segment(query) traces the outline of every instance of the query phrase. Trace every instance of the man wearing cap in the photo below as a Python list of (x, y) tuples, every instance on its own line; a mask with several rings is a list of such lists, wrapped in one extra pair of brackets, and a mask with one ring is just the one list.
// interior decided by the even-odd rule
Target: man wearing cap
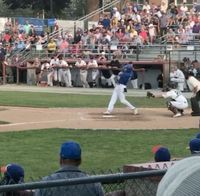
[(127, 92), (127, 89), (126, 89), (128, 81), (132, 78), (133, 72), (133, 66), (131, 62), (127, 64), (122, 68), (122, 70), (118, 75), (118, 80), (116, 85), (113, 91), (108, 107), (106, 112), (103, 113), (107, 115), (111, 114), (114, 108), (115, 102), (116, 104), (117, 99), (119, 99), (121, 103), (122, 103), (132, 110), (134, 115), (137, 115), (138, 113), (138, 112), (137, 108), (130, 103), (126, 100), (124, 92)]
[(24, 170), (21, 165), (15, 164), (9, 164), (5, 166), (3, 170), (4, 176), (0, 183), (0, 185), (4, 185), (13, 184), (23, 183), (24, 181)]
[[(78, 178), (87, 177), (88, 175), (80, 170), (79, 166), (81, 163), (81, 149), (80, 145), (76, 142), (72, 141), (67, 141), (61, 145), (60, 152), (60, 169), (52, 174), (48, 176), (43, 178), (43, 181), (59, 180), (64, 179)], [(45, 189), (36, 190), (35, 196), (55, 196), (59, 195), (62, 196), (66, 195), (75, 196), (103, 196), (104, 194), (101, 184), (97, 183), (93, 183), (89, 184), (84, 184), (69, 186), (62, 186)]]
[(192, 155), (199, 155), (200, 153), (200, 139), (199, 138), (195, 138), (191, 140), (190, 140), (189, 144), (189, 148), (191, 152)]
[(171, 155), (168, 149), (169, 148), (163, 147), (162, 146), (160, 147), (157, 149), (156, 149), (154, 153), (155, 153), (154, 158), (155, 162), (163, 162), (170, 161), (171, 157)]

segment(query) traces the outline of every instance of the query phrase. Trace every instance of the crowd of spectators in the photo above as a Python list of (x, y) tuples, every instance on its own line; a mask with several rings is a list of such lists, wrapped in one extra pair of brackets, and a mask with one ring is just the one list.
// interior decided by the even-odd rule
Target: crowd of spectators
[[(190, 7), (184, 2), (177, 6), (172, 3), (168, 6), (163, 0), (159, 6), (152, 4), (151, 5), (146, 2), (142, 5), (129, 1), (120, 9), (114, 6), (110, 11), (100, 15), (99, 19), (97, 24), (88, 29), (84, 29), (78, 28), (74, 35), (68, 32), (62, 32), (60, 35), (48, 40), (47, 32), (37, 34), (34, 26), (27, 21), (24, 25), (19, 24), (17, 20), (13, 22), (9, 18), (5, 24), (5, 30), (1, 37), (1, 41), (6, 49), (8, 55), (17, 51), (26, 50), (30, 50), (37, 47), (37, 45), (43, 45), (47, 42), (47, 52), (52, 53), (56, 52), (63, 53), (67, 53), (73, 56), (82, 55), (90, 53), (99, 53), (104, 52), (109, 54), (114, 53), (119, 57), (126, 57), (127, 52), (128, 53), (136, 52), (137, 46), (144, 47), (142, 46), (156, 43), (159, 37), (164, 36), (163, 39), (172, 44), (187, 44), (192, 40), (199, 37), (200, 27), (200, 19), (199, 10), (195, 3)], [(55, 30), (62, 28), (55, 25)]]
[[(167, 5), (164, 0), (163, 0), (160, 5), (150, 4), (146, 1), (142, 6), (129, 0), (121, 9), (118, 7), (113, 7), (109, 12), (105, 12), (99, 16), (99, 21), (90, 28), (86, 29), (78, 28), (73, 36), (69, 31), (62, 31), (54, 36), (49, 38), (47, 31), (41, 34), (37, 34), (34, 26), (27, 21), (24, 25), (19, 24), (17, 20), (14, 21), (10, 19), (7, 20), (5, 24), (5, 30), (1, 35), (1, 39), (2, 49), (0, 51), (1, 60), (7, 57), (9, 63), (14, 65), (20, 62), (19, 51), (27, 51), (41, 49), (46, 52), (49, 59), (57, 54), (57, 58), (61, 52), (69, 65), (68, 58), (74, 58), (74, 66), (79, 56), (80, 57), (87, 62), (92, 59), (98, 61), (101, 57), (103, 53), (107, 61), (110, 61), (115, 58), (119, 60), (126, 58), (134, 53), (138, 54), (145, 45), (152, 45), (158, 42), (161, 43), (168, 43), (176, 45), (187, 44), (195, 40), (199, 43), (200, 22), (199, 7), (194, 3), (191, 7), (184, 2), (177, 6), (173, 3)], [(110, 78), (108, 86), (114, 86), (113, 74), (109, 77), (102, 74), (106, 79)], [(54, 31), (61, 29), (56, 23)], [(93, 81), (97, 80), (93, 72)], [(87, 83), (83, 82), (84, 86), (88, 87)], [(15, 58), (9, 59), (10, 55)]]

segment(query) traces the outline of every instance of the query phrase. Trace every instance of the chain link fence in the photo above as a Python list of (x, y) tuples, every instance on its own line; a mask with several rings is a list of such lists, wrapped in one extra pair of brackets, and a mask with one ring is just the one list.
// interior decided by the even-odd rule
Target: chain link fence
[(148, 171), (144, 171), (128, 173), (121, 173), (98, 175), (92, 175), (88, 177), (67, 179), (47, 181), (40, 181), (25, 183), (23, 184), (5, 185), (0, 186), (0, 196), (30, 196), (35, 194), (35, 189), (46, 189), (49, 195), (56, 195), (51, 193), (59, 192), (64, 190), (66, 194), (71, 196), (76, 195), (82, 195), (76, 192), (82, 193), (81, 192), (85, 186), (89, 186), (94, 183), (101, 183), (103, 187), (106, 196), (152, 196), (156, 195), (156, 191), (159, 183), (163, 175), (165, 174), (166, 170), (150, 170)]

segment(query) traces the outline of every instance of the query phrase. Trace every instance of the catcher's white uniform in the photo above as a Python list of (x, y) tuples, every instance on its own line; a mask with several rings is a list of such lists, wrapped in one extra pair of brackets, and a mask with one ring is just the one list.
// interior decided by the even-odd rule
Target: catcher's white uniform
[(171, 105), (178, 109), (181, 109), (182, 110), (187, 108), (188, 106), (188, 102), (186, 98), (182, 95), (180, 91), (173, 89), (161, 95), (165, 98), (169, 98), (171, 99), (170, 103), (173, 104)]

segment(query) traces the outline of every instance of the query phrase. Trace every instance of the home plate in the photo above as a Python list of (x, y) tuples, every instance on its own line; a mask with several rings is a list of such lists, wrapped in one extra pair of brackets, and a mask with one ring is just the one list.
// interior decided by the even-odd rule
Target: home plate
[(116, 116), (112, 115), (102, 115), (102, 117), (107, 118), (112, 118)]

